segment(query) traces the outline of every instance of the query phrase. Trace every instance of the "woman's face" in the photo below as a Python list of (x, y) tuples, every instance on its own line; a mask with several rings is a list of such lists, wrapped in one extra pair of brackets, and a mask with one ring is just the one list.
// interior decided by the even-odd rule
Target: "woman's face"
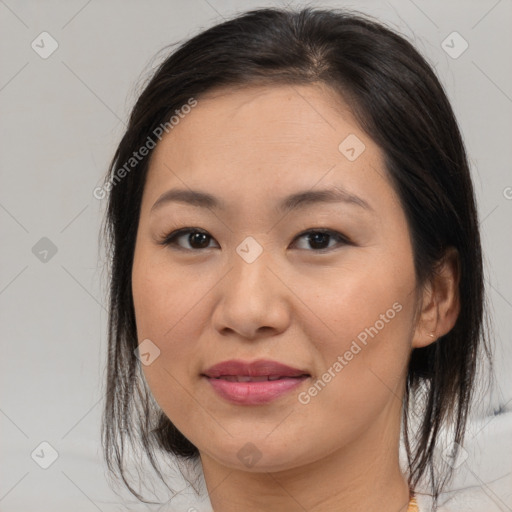
[[(138, 341), (143, 344), (145, 377), (157, 402), (176, 427), (200, 450), (202, 456), (228, 467), (256, 471), (283, 470), (319, 460), (338, 450), (347, 450), (359, 441), (395, 436), (389, 425), (398, 428), (404, 379), (414, 333), (416, 298), (412, 248), (404, 213), (387, 176), (381, 151), (357, 124), (347, 105), (325, 86), (254, 87), (203, 97), (155, 147), (143, 195), (132, 274)], [(285, 364), (308, 376), (268, 382), (229, 382), (231, 378), (214, 379), (203, 375), (212, 365), (229, 360), (251, 362), (263, 359)], [(214, 197), (217, 205), (181, 200), (159, 200), (170, 190), (203, 192)], [(325, 190), (331, 193), (287, 202), (289, 196), (301, 193), (316, 194)], [(163, 242), (172, 232), (186, 228), (197, 234), (182, 233)], [(267, 374), (281, 372), (266, 365)]]

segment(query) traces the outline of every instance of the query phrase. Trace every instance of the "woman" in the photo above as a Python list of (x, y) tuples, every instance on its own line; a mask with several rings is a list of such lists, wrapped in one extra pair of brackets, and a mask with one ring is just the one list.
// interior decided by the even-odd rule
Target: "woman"
[[(206, 30), (183, 44), (161, 64), (137, 101), (103, 187), (109, 194), (106, 233), (111, 253), (111, 280), (108, 377), (103, 432), (107, 463), (141, 501), (125, 475), (125, 444), (141, 445), (161, 477), (154, 450), (200, 463), (213, 511), (406, 511), (436, 509), (438, 495), (451, 474), (448, 456), (446, 468), (433, 465), (443, 428), (454, 429), (452, 457), (463, 442), (479, 351), (490, 352), (483, 332), (484, 296), (481, 249), (474, 195), (463, 142), (448, 99), (431, 68), (412, 46), (400, 36), (367, 17), (342, 11), (306, 8), (301, 10), (262, 9), (251, 11)], [(431, 502), (416, 489), (422, 478), (429, 478)], [(400, 432), (408, 455), (405, 469), (399, 463)]]

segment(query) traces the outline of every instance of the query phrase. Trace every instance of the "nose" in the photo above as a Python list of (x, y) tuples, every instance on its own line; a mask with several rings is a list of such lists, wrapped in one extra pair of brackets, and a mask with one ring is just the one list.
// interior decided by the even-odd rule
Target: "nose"
[(213, 326), (223, 336), (235, 333), (241, 337), (252, 340), (258, 338), (276, 335), (286, 330), (290, 322), (290, 297), (292, 293), (286, 285), (286, 278), (282, 276), (270, 257), (266, 258), (265, 251), (255, 260), (249, 263), (235, 252), (229, 263), (231, 269), (215, 289), (219, 295), (212, 317)]

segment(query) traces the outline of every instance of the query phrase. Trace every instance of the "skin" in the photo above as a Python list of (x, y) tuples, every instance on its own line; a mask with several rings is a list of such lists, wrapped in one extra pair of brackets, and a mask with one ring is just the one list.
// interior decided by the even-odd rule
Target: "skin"
[[(180, 431), (199, 449), (209, 496), (215, 512), (252, 511), (406, 511), (410, 491), (398, 463), (401, 404), (408, 361), (413, 347), (424, 347), (452, 329), (459, 312), (456, 255), (450, 253), (434, 280), (421, 289), (416, 282), (411, 241), (404, 212), (385, 171), (382, 152), (359, 126), (346, 103), (325, 85), (249, 87), (211, 92), (162, 139), (152, 155), (141, 208), (132, 275), (138, 340), (151, 339), (161, 353), (143, 372), (158, 404)], [(297, 389), (265, 405), (237, 405), (220, 398), (200, 375), (209, 366), (228, 359), (256, 360), (261, 358), (272, 359), (309, 372), (312, 376)], [(316, 203), (285, 215), (274, 210), (280, 199), (295, 192), (328, 187), (338, 185), (367, 201), (374, 211), (344, 203)], [(397, 302), (403, 307), (307, 404), (299, 403), (298, 394), (308, 390), (350, 347), (359, 334), (377, 322)], [(151, 207), (164, 192), (177, 187), (207, 191), (226, 202), (226, 211), (168, 202), (151, 212)], [(207, 230), (206, 247), (191, 244), (187, 234), (175, 240), (178, 248), (158, 243), (170, 232), (185, 227)], [(347, 237), (351, 243), (339, 243), (331, 236), (316, 246), (300, 234), (309, 229), (330, 229)], [(357, 159), (351, 162), (337, 148), (349, 134), (355, 134), (366, 147)], [(252, 264), (241, 258), (235, 249), (250, 235), (264, 250)], [(255, 446), (261, 458), (250, 468), (237, 454), (249, 442)]]

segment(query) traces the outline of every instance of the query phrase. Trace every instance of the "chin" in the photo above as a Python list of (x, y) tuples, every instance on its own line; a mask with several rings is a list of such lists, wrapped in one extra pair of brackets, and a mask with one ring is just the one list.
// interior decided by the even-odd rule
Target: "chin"
[(298, 442), (289, 444), (282, 439), (277, 438), (273, 440), (263, 438), (257, 439), (248, 437), (247, 440), (241, 441), (233, 440), (227, 445), (219, 446), (219, 450), (211, 451), (212, 444), (211, 440), (207, 444), (209, 448), (208, 456), (224, 466), (234, 470), (248, 471), (253, 473), (286, 471), (308, 463), (314, 462), (315, 458), (313, 454), (314, 446), (308, 447)]

